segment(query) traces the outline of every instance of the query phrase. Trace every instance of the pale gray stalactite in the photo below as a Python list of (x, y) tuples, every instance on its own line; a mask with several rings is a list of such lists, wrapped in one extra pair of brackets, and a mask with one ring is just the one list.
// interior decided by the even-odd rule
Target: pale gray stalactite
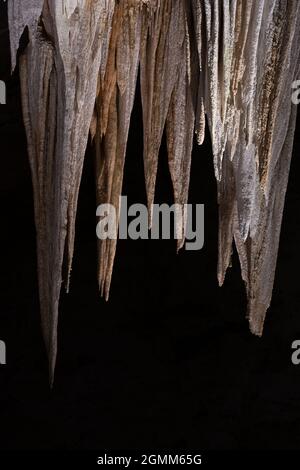
[[(235, 16), (226, 6), (226, 1), (222, 2), (223, 11), (213, 2), (203, 0), (203, 7), (205, 11), (207, 48), (206, 95), (204, 99), (212, 137), (216, 176), (218, 184), (220, 211), (219, 258), (218, 278), (222, 285), (226, 271), (231, 261), (232, 242), (234, 238), (238, 249), (243, 277), (246, 283), (248, 298), (248, 313), (251, 331), (261, 336), (266, 312), (271, 300), (276, 264), (282, 215), (288, 178), (295, 122), (295, 111), (292, 107), (291, 96), (292, 83), (296, 78), (299, 61), (299, 1), (272, 1), (252, 2), (237, 0), (235, 7)], [(222, 45), (220, 47), (220, 29), (216, 24), (229, 24), (223, 32)], [(231, 49), (231, 37), (234, 45)], [(226, 14), (231, 18), (226, 20)]]
[[(188, 202), (191, 162), (194, 135), (195, 131), (195, 120), (198, 102), (199, 80), (199, 66), (196, 42), (192, 25), (192, 13), (190, 8), (185, 11), (185, 21), (186, 27), (185, 40), (181, 47), (176, 53), (180, 58), (180, 66), (177, 76), (177, 80), (173, 89), (166, 122), (166, 128), (168, 155), (169, 168), (173, 186), (174, 198), (174, 202), (183, 208)], [(184, 208), (175, 223), (177, 223), (177, 231), (181, 231), (180, 237), (177, 244), (179, 250), (184, 244), (186, 236), (185, 232), (186, 216)], [(201, 133), (201, 125), (198, 132)], [(182, 220), (185, 224), (180, 224)]]
[[(20, 60), (23, 111), (33, 183), (37, 240), (39, 287), (43, 334), (49, 358), (51, 384), (53, 380), (57, 348), (57, 327), (60, 290), (63, 279), (68, 290), (74, 247), (76, 209), (85, 151), (90, 130), (95, 148), (97, 202), (113, 204), (118, 214), (130, 121), (136, 90), (139, 67), (140, 71), (144, 134), (144, 162), (145, 180), (149, 210), (154, 200), (159, 152), (163, 134), (166, 128), (169, 167), (173, 186), (175, 203), (184, 204), (188, 201), (192, 148), (195, 133), (199, 144), (204, 140), (207, 121), (211, 137), (219, 206), (219, 248), (218, 281), (222, 284), (231, 261), (232, 249), (235, 241), (247, 292), (250, 329), (261, 336), (266, 312), (271, 302), (283, 211), (291, 158), (297, 108), (292, 103), (292, 82), (300, 78), (300, 1), (293, 0), (9, 0), (8, 7), (12, 63), (14, 69), (20, 37), (27, 25), (29, 33), (29, 43)], [(99, 260), (98, 279), (101, 292), (108, 299), (116, 250), (116, 238), (98, 242)], [(184, 246), (185, 234), (184, 230), (177, 248)]]
[[(35, 203), (35, 215), (37, 231), (38, 263), (42, 325), (50, 366), (50, 380), (53, 381), (57, 349), (57, 328), (60, 291), (63, 278), (62, 273), (64, 255), (67, 260), (65, 279), (67, 287), (73, 255), (76, 207), (84, 157), (94, 105), (101, 58), (108, 40), (113, 9), (112, 2), (77, 0), (79, 1), (58, 1), (54, 2), (45, 0), (40, 18), (20, 63), (24, 120), (28, 141), (28, 151), (31, 164)], [(14, 1), (14, 8), (10, 8), (9, 14), (22, 10), (21, 1)], [(14, 15), (9, 17), (11, 31), (15, 20)]]
[[(261, 335), (266, 312), (270, 304), (272, 295), (284, 202), (287, 187), (296, 117), (296, 110), (291, 101), (291, 93), (292, 83), (297, 77), (299, 58), (300, 24), (300, 3), (295, 1), (278, 2), (274, 15), (276, 22), (275, 34), (272, 40), (272, 44), (263, 64), (262, 81), (262, 87), (258, 82), (256, 100), (256, 106), (260, 113), (255, 141), (256, 146), (257, 170), (257, 181), (255, 185), (254, 202), (251, 213), (249, 233), (245, 244), (247, 252), (247, 275), (246, 282), (249, 301), (248, 312), (251, 330), (255, 333)], [(274, 27), (273, 22), (270, 27)]]

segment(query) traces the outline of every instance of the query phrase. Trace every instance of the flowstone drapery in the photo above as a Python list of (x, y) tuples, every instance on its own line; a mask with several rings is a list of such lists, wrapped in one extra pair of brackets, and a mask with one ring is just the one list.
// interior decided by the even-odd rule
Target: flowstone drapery
[[(176, 203), (187, 203), (193, 140), (195, 132), (199, 144), (203, 143), (206, 120), (211, 135), (219, 204), (219, 255), (218, 278), (221, 285), (231, 259), (233, 240), (237, 247), (248, 297), (248, 316), (252, 332), (261, 336), (266, 312), (271, 300), (284, 202), (288, 179), (296, 117), (296, 108), (291, 101), (293, 81), (300, 78), (299, 42), (300, 38), (300, 1), (294, 0), (74, 0), (8, 0), (8, 9), (12, 63), (14, 69), (19, 41), (24, 29), (28, 26), (29, 44), (20, 58), (20, 71), (24, 120), (27, 136), (34, 192), (40, 301), (43, 332), (50, 363), (50, 375), (53, 382), (57, 348), (58, 305), (62, 280), (69, 289), (74, 244), (76, 208), (85, 152), (90, 131), (96, 147), (96, 183), (98, 203), (111, 203), (118, 209), (122, 185), (129, 126), (139, 69), (140, 73), (143, 113), (145, 179), (149, 209), (154, 200), (158, 155), (163, 133), (166, 127), (169, 166)], [(116, 248), (116, 240), (99, 240), (99, 285), (102, 293), (108, 298)], [(177, 247), (183, 247), (184, 231)]]

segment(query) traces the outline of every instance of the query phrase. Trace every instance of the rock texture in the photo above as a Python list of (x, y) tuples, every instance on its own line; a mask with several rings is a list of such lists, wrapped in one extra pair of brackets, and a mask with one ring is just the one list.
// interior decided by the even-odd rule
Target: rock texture
[[(262, 335), (265, 316), (271, 300), (283, 210), (291, 157), (296, 115), (296, 108), (291, 101), (293, 81), (300, 78), (299, 42), (300, 38), (300, 4), (298, 0), (121, 0), (8, 0), (12, 63), (14, 69), (19, 40), (27, 25), (29, 33), (29, 44), (20, 59), (23, 108), (34, 190), (41, 314), (44, 337), (49, 357), (51, 383), (53, 381), (57, 347), (57, 325), (60, 290), (63, 279), (68, 290), (74, 245), (76, 209), (85, 151), (90, 130), (96, 150), (96, 183), (98, 203), (110, 203), (119, 208), (129, 127), (139, 69), (140, 73), (143, 113), (145, 181), (149, 208), (154, 199), (159, 150), (163, 133), (166, 128), (170, 172), (173, 184), (175, 203), (187, 203), (193, 140), (195, 133), (199, 144), (203, 143), (206, 120), (211, 136), (220, 210), (218, 279), (221, 285), (231, 261), (232, 245), (236, 243), (248, 297), (248, 314), (251, 332)], [(99, 284), (101, 292), (108, 298), (116, 248), (116, 240), (99, 241)], [(184, 231), (177, 248), (184, 246)]]
[[(76, 208), (84, 158), (96, 95), (99, 70), (105, 70), (114, 4), (108, 1), (41, 1), (41, 8), (37, 9), (35, 0), (27, 2), (13, 0), (8, 4), (12, 48), (17, 44), (27, 18), (30, 41), (25, 53), (20, 60), (20, 70), (24, 120), (28, 142), (28, 150), (31, 167), (34, 192), (40, 301), (43, 333), (49, 358), (51, 383), (53, 380), (57, 349), (57, 325), (63, 263), (65, 258), (65, 282), (68, 289), (74, 244)], [(17, 52), (13, 48), (12, 58)]]

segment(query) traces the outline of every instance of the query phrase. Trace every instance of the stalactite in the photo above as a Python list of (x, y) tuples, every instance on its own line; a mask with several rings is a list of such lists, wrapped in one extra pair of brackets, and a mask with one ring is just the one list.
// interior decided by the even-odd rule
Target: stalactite
[[(122, 190), (123, 174), (131, 114), (134, 102), (142, 38), (148, 26), (148, 15), (157, 7), (156, 2), (145, 6), (145, 2), (138, 0), (121, 0), (116, 6), (114, 14), (106, 72), (103, 80), (99, 81), (98, 93), (91, 134), (95, 134), (96, 158), (96, 177), (97, 199), (98, 204), (111, 203), (119, 211), (119, 199)], [(98, 280), (101, 293), (108, 299), (117, 242), (114, 238), (113, 239), (99, 240), (99, 261)]]
[[(204, 101), (212, 138), (220, 209), (218, 282), (223, 283), (226, 271), (230, 263), (233, 239), (238, 249), (243, 277), (246, 284), (248, 299), (248, 314), (251, 331), (261, 336), (266, 312), (270, 304), (274, 280), (282, 215), (289, 170), (296, 113), (291, 100), (292, 82), (297, 78), (299, 63), (299, 47), (300, 20), (299, 1), (276, 1), (248, 2), (238, 0), (231, 2), (203, 2), (203, 8), (206, 20), (206, 37), (207, 45), (206, 68), (207, 80)], [(219, 36), (222, 31), (222, 42)]]
[[(231, 261), (232, 245), (236, 243), (248, 297), (248, 316), (252, 332), (261, 336), (266, 312), (271, 300), (284, 202), (288, 179), (296, 115), (296, 109), (291, 100), (293, 81), (299, 78), (300, 3), (296, 0), (142, 0), (9, 0), (8, 6), (12, 62), (14, 69), (19, 41), (26, 25), (29, 32), (29, 44), (20, 59), (20, 70), (24, 118), (33, 181), (37, 238), (39, 286), (43, 332), (50, 363), (50, 375), (53, 382), (57, 345), (57, 326), (59, 299), (62, 279), (68, 290), (74, 245), (76, 209), (85, 151), (90, 130), (96, 155), (96, 180), (97, 202), (114, 204), (118, 213), (131, 113), (135, 96), (139, 67), (140, 71), (144, 133), (144, 160), (145, 180), (149, 209), (154, 200), (159, 151), (163, 134), (166, 129), (169, 166), (176, 204), (187, 203), (194, 133), (200, 145), (204, 139), (206, 117), (211, 137), (219, 204), (219, 255), (218, 278), (221, 285)], [(99, 285), (102, 293), (108, 299), (117, 240), (99, 240)], [(183, 247), (185, 234), (183, 229), (177, 248)]]
[[(32, 174), (34, 193), (40, 302), (43, 333), (49, 358), (51, 383), (53, 379), (57, 350), (57, 329), (59, 300), (62, 281), (63, 260), (66, 259), (66, 271), (65, 280), (67, 288), (72, 259), (74, 244), (76, 207), (84, 157), (94, 105), (100, 66), (107, 53), (113, 7), (112, 2), (45, 1), (37, 21), (38, 9), (29, 7), (35, 2), (28, 3), (12, 0), (9, 4), (9, 18), (12, 35), (11, 43), (14, 48), (17, 43), (15, 29), (20, 36), (21, 29), (15, 14), (22, 18), (22, 25), (32, 9), (35, 17), (30, 19), (30, 42), (20, 61), (20, 71), (24, 120), (28, 142), (28, 151)], [(16, 53), (12, 49), (12, 57)]]

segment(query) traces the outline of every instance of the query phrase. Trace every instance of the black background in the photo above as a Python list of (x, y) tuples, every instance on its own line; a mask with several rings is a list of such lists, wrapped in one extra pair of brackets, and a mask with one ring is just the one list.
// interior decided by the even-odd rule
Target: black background
[[(291, 171), (284, 216), (273, 301), (268, 313), (262, 340), (250, 334), (245, 314), (246, 300), (236, 253), (223, 288), (217, 287), (217, 212), (216, 189), (209, 136), (202, 147), (194, 146), (190, 195), (190, 203), (205, 203), (205, 247), (199, 252), (182, 252), (176, 256), (175, 241), (119, 241), (109, 303), (99, 297), (96, 280), (95, 200), (92, 150), (87, 151), (78, 210), (75, 254), (70, 295), (62, 293), (59, 326), (59, 350), (54, 390), (50, 391), (48, 384), (48, 367), (40, 329), (31, 180), (21, 111), (18, 73), (10, 74), (9, 44), (5, 4), (0, 2), (0, 79), (7, 83), (7, 105), (0, 106), (0, 132), (1, 166), (0, 174), (1, 228), (0, 233), (1, 269), (0, 338), (7, 343), (7, 366), (0, 366), (0, 449), (7, 449), (157, 449), (298, 449), (300, 442), (300, 368), (291, 364), (291, 342), (300, 338), (299, 249), (299, 154), (300, 148), (298, 120)], [(131, 202), (146, 202), (142, 156), (142, 123), (140, 95), (138, 90), (130, 131), (123, 192)], [(160, 153), (156, 202), (172, 202), (172, 193), (164, 141)]]

